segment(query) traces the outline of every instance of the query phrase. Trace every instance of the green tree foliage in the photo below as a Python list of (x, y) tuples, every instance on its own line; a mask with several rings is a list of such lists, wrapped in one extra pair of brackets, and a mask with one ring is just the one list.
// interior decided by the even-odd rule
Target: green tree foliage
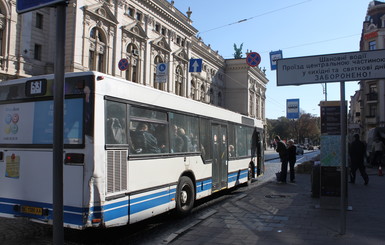
[(320, 140), (320, 117), (315, 117), (308, 113), (302, 113), (299, 119), (294, 120), (292, 119), (288, 119), (285, 117), (281, 117), (277, 119), (267, 119), (267, 128), (268, 144), (273, 140), (275, 135), (279, 135), (283, 139), (287, 140), (290, 139), (294, 139), (296, 143), (304, 143), (306, 137), (315, 144), (318, 144)]

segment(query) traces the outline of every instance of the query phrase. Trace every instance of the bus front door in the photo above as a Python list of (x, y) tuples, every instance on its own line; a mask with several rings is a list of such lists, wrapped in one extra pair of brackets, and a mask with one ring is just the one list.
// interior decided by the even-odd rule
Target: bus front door
[(227, 171), (228, 173), (227, 157), (228, 159), (227, 148), (227, 130), (226, 126), (217, 124), (213, 124), (212, 127), (213, 156), (212, 169), (212, 188), (213, 192), (218, 191), (227, 187), (228, 180)]

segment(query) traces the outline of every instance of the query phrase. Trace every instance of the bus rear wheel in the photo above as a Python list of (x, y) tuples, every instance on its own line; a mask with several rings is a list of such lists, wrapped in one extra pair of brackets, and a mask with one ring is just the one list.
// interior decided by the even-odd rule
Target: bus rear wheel
[(177, 188), (176, 206), (176, 210), (177, 214), (182, 216), (187, 214), (190, 213), (194, 205), (195, 197), (195, 192), (194, 185), (192, 181), (189, 177), (183, 176), (182, 176), (179, 181)]

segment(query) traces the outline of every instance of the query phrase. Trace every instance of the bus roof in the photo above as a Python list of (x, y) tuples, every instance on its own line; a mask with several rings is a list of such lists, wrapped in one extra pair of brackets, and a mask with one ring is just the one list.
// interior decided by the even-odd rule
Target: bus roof
[[(160, 90), (144, 85), (136, 83), (95, 71), (87, 71), (85, 72), (75, 72), (65, 73), (65, 77), (91, 76), (95, 76), (95, 93), (108, 96), (125, 99), (126, 100), (153, 106), (175, 110), (203, 116), (217, 118), (223, 120), (245, 124), (256, 127), (263, 128), (263, 120), (252, 118), (230, 110), (184, 97), (175, 94)], [(5, 81), (0, 84), (0, 86), (23, 83), (27, 81), (39, 79), (54, 79), (54, 74), (43, 75)], [(111, 83), (105, 81), (113, 81)]]

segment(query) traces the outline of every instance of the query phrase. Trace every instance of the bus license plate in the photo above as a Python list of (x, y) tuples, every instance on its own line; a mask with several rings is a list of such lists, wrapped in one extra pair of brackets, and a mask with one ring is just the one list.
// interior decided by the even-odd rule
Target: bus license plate
[(21, 212), (24, 213), (28, 214), (39, 215), (41, 216), (43, 212), (42, 209), (42, 208), (37, 207), (25, 206), (21, 206)]

